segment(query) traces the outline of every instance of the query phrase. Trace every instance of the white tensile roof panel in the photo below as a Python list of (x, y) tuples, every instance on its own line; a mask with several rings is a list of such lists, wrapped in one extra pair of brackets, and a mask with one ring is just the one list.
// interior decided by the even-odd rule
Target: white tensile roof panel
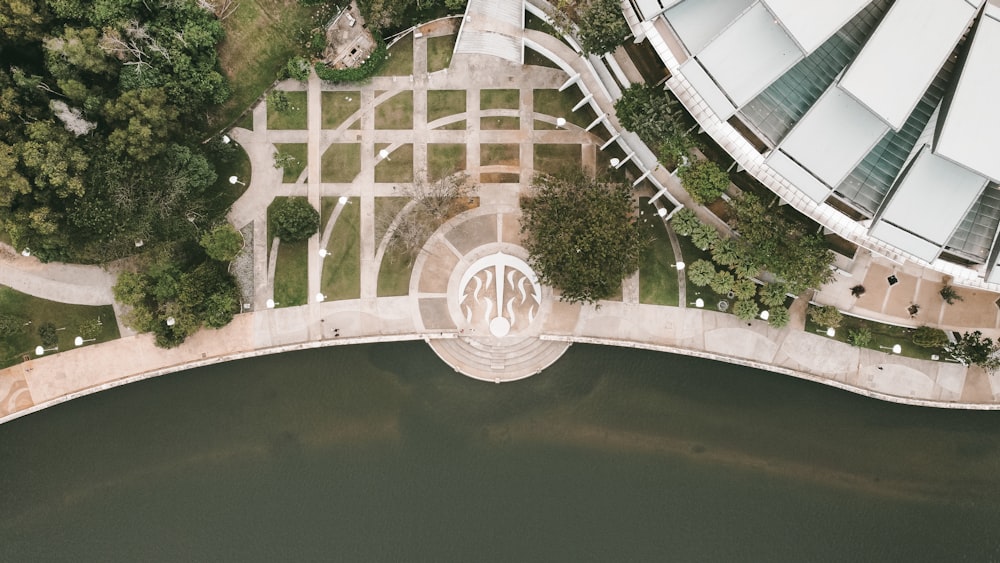
[(939, 255), (940, 247), (919, 237), (888, 223), (878, 223), (869, 230), (870, 235), (927, 262), (933, 261)]
[(1000, 88), (1000, 21), (989, 16), (989, 8), (976, 27), (975, 34), (953, 96), (944, 113), (944, 121), (934, 148), (936, 153), (974, 170), (995, 181), (1000, 180), (1000, 108), (996, 94)]
[(787, 70), (804, 57), (803, 53), (781, 26), (775, 24), (772, 16), (763, 5), (758, 3), (745, 12), (708, 45), (697, 57), (708, 72), (738, 107), (742, 107)]
[(869, 4), (871, 0), (762, 0), (772, 14), (807, 54), (813, 52), (863, 8)]
[(684, 76), (720, 119), (725, 120), (735, 114), (736, 109), (714, 81), (705, 71), (697, 59), (691, 58), (680, 66), (680, 72)]
[(840, 86), (885, 120), (894, 129), (900, 129), (952, 51), (978, 10), (965, 0), (897, 0), (867, 43), (840, 81)]
[(696, 55), (714, 38), (744, 11), (750, 6), (753, 0), (685, 0), (665, 12), (665, 17), (690, 53)]
[(648, 20), (681, 1), (682, 0), (636, 0), (639, 9), (644, 20)]
[(911, 165), (889, 201), (879, 220), (889, 222), (939, 245), (945, 244), (982, 192), (987, 183), (986, 178), (934, 154), (926, 146)]
[(821, 203), (827, 198), (832, 190), (780, 150), (774, 150), (764, 162), (816, 202)]
[(781, 149), (829, 186), (838, 186), (889, 129), (888, 125), (837, 87), (833, 86), (825, 93), (792, 130), (781, 145)]

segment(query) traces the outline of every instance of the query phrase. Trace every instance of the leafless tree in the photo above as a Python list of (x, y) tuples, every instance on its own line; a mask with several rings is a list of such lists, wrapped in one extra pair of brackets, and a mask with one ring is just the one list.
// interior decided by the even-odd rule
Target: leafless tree
[(411, 256), (418, 254), (428, 239), (444, 222), (462, 212), (474, 207), (476, 200), (471, 196), (473, 189), (467, 176), (463, 174), (456, 174), (431, 183), (418, 180), (413, 183), (401, 188), (401, 195), (410, 199), (409, 203), (398, 213), (380, 213), (375, 217), (379, 230), (386, 232), (388, 239), (387, 250)]

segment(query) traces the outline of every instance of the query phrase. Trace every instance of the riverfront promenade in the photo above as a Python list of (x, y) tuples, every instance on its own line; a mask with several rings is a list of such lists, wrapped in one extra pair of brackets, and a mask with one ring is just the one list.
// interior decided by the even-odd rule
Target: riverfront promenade
[[(690, 308), (682, 288), (680, 308), (638, 303), (640, 275), (626, 279), (620, 300), (602, 302), (599, 307), (561, 304), (548, 287), (533, 293), (518, 230), (518, 195), (536, 169), (535, 144), (577, 146), (580, 166), (596, 171), (607, 136), (622, 131), (613, 114), (613, 101), (591, 64), (560, 41), (535, 31), (524, 32), (535, 45), (560, 61), (560, 68), (524, 67), (485, 55), (457, 55), (446, 71), (427, 72), (427, 39), (450, 31), (445, 25), (426, 26), (413, 44), (413, 76), (379, 76), (366, 85), (330, 86), (313, 77), (307, 84), (285, 83), (281, 88), (305, 91), (309, 108), (307, 130), (268, 130), (266, 103), (255, 108), (253, 130), (237, 129), (231, 134), (249, 153), (254, 173), (246, 193), (231, 209), (230, 222), (253, 232), (253, 308), (221, 330), (201, 330), (176, 350), (156, 349), (151, 335), (129, 335), (115, 341), (40, 357), (0, 371), (0, 423), (82, 395), (144, 378), (237, 358), (322, 346), (424, 339), (450, 367), (484, 381), (505, 382), (532, 375), (552, 364), (573, 341), (645, 348), (739, 363), (807, 379), (890, 401), (955, 408), (1000, 409), (1000, 377), (950, 362), (912, 359), (850, 346), (803, 330), (805, 303), (801, 297), (792, 308), (792, 322), (783, 330), (706, 309)], [(377, 199), (395, 196), (401, 182), (377, 182), (376, 167), (385, 160), (374, 147), (383, 145), (391, 156), (398, 147), (412, 145), (414, 176), (422, 174), (432, 144), (459, 144), (466, 147), (464, 172), (479, 182), (477, 207), (450, 220), (430, 238), (415, 263), (406, 296), (379, 296), (378, 281), (386, 240), (377, 235), (374, 215)], [(323, 257), (338, 211), (308, 244), (308, 305), (269, 309), (264, 304), (274, 296), (274, 252), (266, 239), (266, 209), (275, 196), (304, 195), (317, 207), (323, 199), (346, 197), (360, 206), (360, 295), (354, 299), (324, 301), (312, 298), (321, 290)], [(1000, 311), (993, 302), (998, 295), (959, 287), (966, 300), (947, 307), (933, 300), (941, 275), (895, 265), (861, 251), (814, 299), (860, 316), (910, 325), (929, 324), (961, 330), (978, 328), (994, 337), (1000, 334)], [(101, 269), (47, 264), (9, 252), (3, 265), (3, 284), (56, 301), (95, 304), (110, 302), (112, 277)], [(608, 114), (605, 136), (570, 123), (554, 128), (558, 117), (535, 111), (536, 89), (556, 89), (566, 81), (575, 72), (597, 115)], [(359, 172), (352, 182), (323, 182), (320, 157), (335, 143), (359, 143)], [(285, 183), (271, 164), (276, 142), (308, 144), (308, 168), (297, 181)], [(375, 108), (399, 92), (413, 92), (413, 128), (378, 129)], [(355, 114), (336, 127), (324, 129), (321, 120), (323, 92), (357, 91), (362, 104)], [(447, 117), (428, 119), (428, 91), (465, 90), (466, 108)], [(517, 89), (518, 109), (480, 109), (485, 89)], [(689, 196), (668, 172), (647, 162), (649, 173), (675, 201), (692, 206)], [(516, 164), (489, 164), (482, 155), (483, 144), (516, 146)], [(516, 129), (483, 128), (484, 117), (518, 118)], [(520, 174), (520, 182), (489, 183), (485, 174)], [(861, 299), (853, 299), (848, 288), (862, 282), (869, 289)], [(920, 317), (911, 320), (905, 308), (916, 301), (922, 305)], [(639, 81), (623, 58), (620, 72)], [(893, 287), (883, 282), (888, 272), (901, 280)], [(663, 356), (664, 376), (671, 376), (670, 356)], [(68, 274), (84, 282), (78, 287), (66, 281)], [(443, 128), (464, 119), (464, 129)], [(635, 142), (634, 136), (623, 133), (621, 142)], [(634, 159), (649, 159), (637, 149)], [(502, 312), (492, 304), (507, 303)]]

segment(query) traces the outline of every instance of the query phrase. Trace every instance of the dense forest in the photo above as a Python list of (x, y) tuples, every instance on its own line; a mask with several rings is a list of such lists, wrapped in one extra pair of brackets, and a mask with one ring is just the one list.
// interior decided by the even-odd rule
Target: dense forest
[(230, 95), (225, 78), (218, 68), (216, 46), (223, 36), (222, 26), (208, 5), (189, 0), (7, 0), (0, 4), (0, 167), (0, 226), (16, 249), (28, 248), (42, 260), (99, 262), (133, 253), (139, 240), (145, 244), (196, 238), (198, 231), (210, 227), (223, 210), (212, 210), (207, 191), (217, 177), (206, 151), (223, 150), (220, 143), (203, 143), (206, 110)]

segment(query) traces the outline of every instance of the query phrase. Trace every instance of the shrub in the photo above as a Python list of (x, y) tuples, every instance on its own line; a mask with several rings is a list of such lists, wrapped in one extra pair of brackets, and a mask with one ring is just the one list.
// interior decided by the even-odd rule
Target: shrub
[(735, 279), (732, 273), (728, 271), (724, 270), (716, 272), (709, 284), (713, 291), (721, 295), (728, 294), (732, 289)]
[(843, 315), (836, 307), (830, 306), (821, 306), (819, 307), (811, 307), (808, 312), (810, 319), (818, 325), (835, 329), (839, 327), (843, 319)]
[(787, 288), (784, 284), (778, 283), (768, 283), (759, 287), (758, 292), (759, 298), (762, 304), (769, 307), (775, 307), (782, 306), (785, 301), (787, 293)]
[(770, 309), (769, 310), (769, 315), (768, 322), (770, 326), (777, 328), (783, 328), (790, 322), (790, 316), (788, 310), (784, 306), (780, 306)]
[(956, 301), (963, 301), (963, 298), (956, 291), (951, 285), (945, 284), (939, 292), (942, 298), (947, 304), (952, 305)]
[(701, 222), (695, 213), (691, 210), (687, 208), (683, 208), (675, 213), (672, 217), (670, 223), (676, 234), (683, 236), (690, 236)]
[(41, 340), (43, 347), (48, 348), (55, 347), (58, 343), (58, 336), (56, 326), (50, 322), (41, 324), (37, 329), (37, 332)]
[(745, 320), (751, 320), (757, 317), (759, 313), (759, 309), (756, 303), (752, 300), (741, 300), (736, 302), (733, 309), (733, 313), (739, 318)]
[(741, 300), (745, 300), (753, 298), (757, 290), (757, 285), (753, 280), (745, 278), (739, 278), (732, 284), (732, 291), (736, 298)]
[(291, 78), (303, 82), (307, 81), (310, 75), (311, 67), (309, 60), (304, 57), (298, 56), (290, 59), (286, 65), (285, 72)]
[(686, 271), (686, 279), (696, 286), (701, 287), (709, 285), (716, 275), (715, 265), (704, 259), (696, 261), (689, 266)]
[(268, 111), (272, 110), (278, 112), (284, 112), (291, 109), (291, 103), (286, 93), (280, 90), (273, 90), (267, 94), (267, 99)]
[(921, 326), (916, 329), (912, 336), (912, 341), (918, 346), (925, 348), (943, 348), (948, 342), (948, 338), (946, 333), (942, 330), (927, 326)]
[(87, 340), (96, 339), (101, 333), (103, 328), (102, 323), (99, 319), (95, 318), (93, 319), (88, 319), (80, 322), (77, 327), (78, 335)]
[(722, 266), (731, 267), (737, 264), (739, 260), (739, 253), (738, 248), (734, 240), (720, 235), (711, 247), (711, 251), (713, 259), (716, 263)]
[(307, 239), (318, 231), (320, 217), (318, 211), (303, 197), (290, 197), (276, 203), (271, 210), (271, 217), (273, 224), (275, 236), (286, 242), (293, 242)]
[(20, 317), (13, 315), (0, 313), (0, 338), (6, 338), (23, 332), (27, 321)]
[(848, 341), (853, 345), (859, 347), (867, 347), (871, 344), (873, 337), (870, 329), (866, 327), (861, 327), (857, 329), (848, 329)]
[(224, 262), (229, 262), (239, 253), (243, 246), (243, 236), (233, 227), (229, 223), (224, 223), (217, 226), (203, 235), (199, 242), (210, 258)]
[(703, 251), (714, 245), (720, 237), (718, 233), (714, 227), (704, 223), (700, 222), (693, 230), (691, 234), (691, 242)]
[(709, 160), (698, 160), (679, 169), (678, 174), (683, 186), (697, 203), (703, 204), (710, 203), (723, 194), (730, 184), (729, 175), (714, 162)]

